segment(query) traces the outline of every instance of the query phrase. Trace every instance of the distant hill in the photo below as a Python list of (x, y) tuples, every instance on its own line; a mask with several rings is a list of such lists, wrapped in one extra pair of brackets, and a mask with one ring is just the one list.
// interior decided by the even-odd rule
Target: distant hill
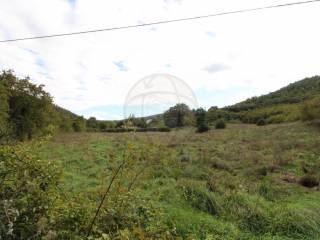
[(291, 84), (274, 92), (257, 97), (253, 97), (239, 103), (221, 109), (232, 114), (233, 118), (238, 118), (244, 122), (255, 123), (262, 118), (266, 119), (270, 123), (275, 123), (293, 121), (301, 119), (301, 109), (303, 104), (317, 104), (320, 99), (320, 76), (313, 76), (315, 77), (306, 78)]
[(298, 81), (276, 91), (259, 97), (253, 97), (241, 102), (225, 108), (226, 109), (234, 112), (238, 112), (248, 110), (279, 104), (286, 104), (299, 103), (315, 97), (320, 95), (320, 76), (315, 76), (310, 78), (306, 78), (300, 81)]

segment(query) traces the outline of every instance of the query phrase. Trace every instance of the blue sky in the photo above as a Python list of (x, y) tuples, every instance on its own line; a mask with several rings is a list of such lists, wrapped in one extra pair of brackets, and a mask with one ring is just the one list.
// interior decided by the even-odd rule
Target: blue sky
[[(54, 98), (55, 103), (85, 117), (94, 116), (100, 119), (123, 119), (126, 97), (135, 84), (145, 77), (156, 73), (166, 73), (176, 76), (187, 85), (195, 95), (199, 105), (204, 107), (229, 105), (253, 96), (270, 92), (305, 77), (320, 74), (319, 49), (320, 35), (318, 30), (320, 3), (311, 4), (252, 13), (224, 16), (196, 21), (176, 23), (141, 28), (66, 37), (0, 44), (0, 69), (14, 69), (18, 76), (29, 76), (33, 82), (44, 85)], [(24, 0), (2, 0), (0, 11), (0, 39), (15, 38), (78, 31), (127, 25), (209, 14), (246, 8), (291, 2), (290, 0), (202, 0), (201, 4), (195, 0), (112, 0), (108, 1), (102, 0), (30, 0), (27, 5)], [(164, 104), (147, 103), (150, 114), (162, 111)], [(157, 87), (162, 91), (167, 91), (165, 81)], [(136, 106), (132, 106), (132, 112), (138, 111)]]

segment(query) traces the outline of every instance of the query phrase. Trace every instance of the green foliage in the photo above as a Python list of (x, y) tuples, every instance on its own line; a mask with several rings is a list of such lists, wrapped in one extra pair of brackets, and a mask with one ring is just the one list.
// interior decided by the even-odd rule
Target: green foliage
[(0, 201), (1, 205), (0, 212), (0, 236), (4, 239), (18, 239), (39, 238), (47, 234), (47, 230), (42, 226), (50, 220), (50, 211), (54, 202), (58, 196), (57, 190), (60, 174), (60, 170), (53, 162), (41, 160), (34, 155), (38, 146), (27, 147), (23, 145), (19, 145), (15, 147), (5, 146), (0, 147), (0, 179), (1, 183), (0, 190)]
[(245, 112), (242, 113), (241, 120), (246, 123), (252, 123), (257, 124), (257, 122), (261, 119), (265, 119), (265, 120), (268, 124), (272, 123), (276, 123), (291, 122), (296, 121), (300, 119), (300, 105), (298, 104), (281, 104), (277, 105), (259, 108)]
[(38, 86), (31, 83), (29, 78), (21, 79), (17, 78), (12, 71), (3, 71), (0, 75), (0, 97), (2, 101), (0, 106), (1, 110), (0, 121), (0, 132), (6, 131), (11, 133), (12, 135), (20, 140), (30, 139), (35, 135), (41, 135), (48, 124), (50, 119), (50, 115), (52, 111), (52, 99), (50, 95), (43, 90), (43, 85)]
[(217, 114), (220, 113), (220, 116), (225, 118), (221, 112), (222, 111), (226, 111), (225, 115), (232, 115), (234, 119), (238, 119), (245, 123), (257, 123), (261, 118), (265, 119), (268, 124), (273, 123), (294, 122), (292, 121), (304, 120), (308, 121), (320, 118), (319, 102), (320, 88), (320, 76), (314, 76), (316, 77), (307, 78), (289, 85), (279, 90), (266, 95), (263, 95), (259, 97), (254, 97), (247, 100), (222, 109), (213, 108), (211, 112), (209, 108), (208, 114), (213, 119), (217, 118)]
[(218, 129), (222, 129), (226, 128), (226, 124), (224, 120), (221, 119), (217, 121), (215, 125), (215, 128)]
[(216, 108), (218, 107), (210, 107), (206, 115), (207, 122), (212, 123), (213, 123), (220, 119), (224, 119), (225, 121), (229, 121), (236, 120), (240, 118), (240, 114), (236, 113), (227, 110), (221, 109)]
[(74, 132), (82, 132), (86, 130), (86, 122), (84, 118), (82, 117), (75, 117), (73, 121), (72, 126)]
[(147, 124), (145, 119), (143, 118), (135, 118), (134, 125), (139, 128), (147, 128)]
[[(263, 128), (242, 124), (229, 124), (225, 131), (211, 131), (206, 134), (196, 134), (188, 128), (173, 132), (148, 134), (115, 133), (65, 134), (56, 136), (53, 141), (38, 149), (44, 159), (59, 162), (64, 169), (64, 176), (61, 186), (67, 200), (60, 196), (50, 213), (50, 218), (45, 228), (48, 233), (55, 234), (57, 239), (84, 238), (103, 195), (115, 171), (124, 158), (129, 161), (121, 170), (107, 195), (93, 227), (91, 238), (103, 239), (172, 239), (176, 238), (189, 239), (254, 239), (258, 240), (285, 239), (318, 239), (320, 235), (320, 217), (319, 191), (315, 188), (307, 189), (296, 181), (286, 181), (285, 177), (300, 178), (303, 171), (313, 175), (317, 173), (319, 159), (317, 146), (320, 142), (319, 134), (312, 128), (301, 123), (270, 125)], [(137, 179), (132, 189), (127, 191), (133, 179)], [(277, 169), (269, 167), (276, 165)]]
[(180, 103), (182, 104), (177, 104), (173, 107), (169, 108), (163, 115), (165, 125), (171, 128), (177, 127), (181, 127), (185, 126), (185, 117), (189, 114), (191, 114), (191, 110), (189, 108), (186, 104)]
[(320, 94), (320, 76), (315, 76), (313, 77), (304, 79), (291, 84), (286, 87), (282, 88), (279, 90), (266, 95), (263, 95), (259, 97), (254, 97), (247, 100), (226, 108), (227, 109), (233, 112), (238, 112), (250, 110), (263, 107), (281, 104), (292, 104), (302, 102), (306, 100), (311, 99)]
[(191, 206), (197, 209), (213, 215), (217, 215), (218, 214), (217, 205), (216, 201), (215, 201), (213, 193), (208, 191), (200, 186), (192, 182), (184, 182), (181, 187), (183, 191), (183, 195), (187, 202), (191, 204)]
[(301, 117), (303, 121), (308, 121), (320, 119), (320, 97), (316, 97), (318, 98), (315, 98), (302, 104), (301, 109)]
[(3, 71), (0, 75), (0, 140), (5, 137), (10, 137), (20, 140), (31, 139), (31, 138), (55, 133), (59, 131), (65, 132), (78, 131), (85, 131), (85, 119), (74, 114), (60, 107), (56, 106), (52, 103), (52, 96), (44, 90), (44, 86), (33, 84), (28, 77), (21, 79), (15, 76), (14, 71)]
[(0, 140), (7, 135), (8, 135), (8, 114), (9, 110), (8, 99), (8, 93), (3, 80), (0, 80)]
[(86, 122), (86, 127), (87, 131), (92, 132), (94, 132), (98, 130), (99, 128), (99, 126), (98, 122), (95, 117), (90, 117)]
[(209, 128), (206, 121), (206, 111), (202, 108), (200, 108), (195, 111), (196, 122), (197, 130), (198, 134), (199, 133), (205, 132), (209, 130)]

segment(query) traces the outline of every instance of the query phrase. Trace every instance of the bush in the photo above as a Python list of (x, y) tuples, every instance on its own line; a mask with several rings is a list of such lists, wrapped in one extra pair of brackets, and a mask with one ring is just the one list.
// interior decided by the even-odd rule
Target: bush
[(38, 146), (35, 146), (35, 149), (21, 145), (14, 147), (7, 146), (5, 147), (0, 147), (0, 203), (2, 207), (0, 209), (0, 239), (29, 239), (33, 238), (40, 239), (50, 230), (51, 226), (45, 227), (50, 218), (50, 212), (54, 203), (58, 199), (57, 188), (59, 181), (60, 172), (59, 168), (49, 161), (43, 161), (38, 159), (33, 153)]
[(304, 121), (309, 121), (313, 120), (320, 119), (320, 98), (316, 98), (311, 101), (307, 102), (302, 105), (301, 112), (301, 119)]
[(299, 181), (299, 183), (303, 186), (310, 188), (314, 187), (319, 185), (319, 181), (318, 178), (312, 175), (306, 175), (302, 177)]
[(267, 125), (267, 123), (265, 119), (263, 118), (259, 119), (257, 122), (257, 126), (263, 126)]
[(221, 119), (217, 121), (215, 125), (215, 129), (225, 129), (226, 127), (226, 122), (225, 124), (224, 120)]

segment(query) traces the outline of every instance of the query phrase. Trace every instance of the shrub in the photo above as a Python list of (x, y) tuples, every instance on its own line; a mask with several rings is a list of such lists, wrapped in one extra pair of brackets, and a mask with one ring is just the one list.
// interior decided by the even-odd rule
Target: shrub
[(319, 185), (319, 181), (318, 178), (312, 175), (306, 175), (302, 177), (299, 181), (299, 183), (303, 186), (310, 188), (314, 187)]
[(225, 129), (226, 127), (226, 122), (225, 124), (224, 120), (221, 119), (217, 121), (215, 125), (215, 129)]
[(311, 101), (307, 102), (302, 105), (301, 112), (301, 117), (303, 121), (309, 121), (317, 119), (320, 119), (320, 99), (316, 98)]
[(265, 119), (263, 118), (259, 119), (257, 122), (257, 126), (263, 126), (267, 125), (267, 123)]
[(28, 239), (35, 238), (39, 239), (46, 234), (46, 231), (52, 229), (45, 229), (46, 222), (50, 219), (50, 212), (54, 203), (58, 199), (57, 188), (59, 180), (60, 170), (54, 164), (49, 161), (41, 161), (32, 153), (37, 151), (33, 148), (20, 145), (13, 148), (8, 146), (4, 147), (0, 147), (0, 203), (2, 207), (0, 209), (0, 239)]

